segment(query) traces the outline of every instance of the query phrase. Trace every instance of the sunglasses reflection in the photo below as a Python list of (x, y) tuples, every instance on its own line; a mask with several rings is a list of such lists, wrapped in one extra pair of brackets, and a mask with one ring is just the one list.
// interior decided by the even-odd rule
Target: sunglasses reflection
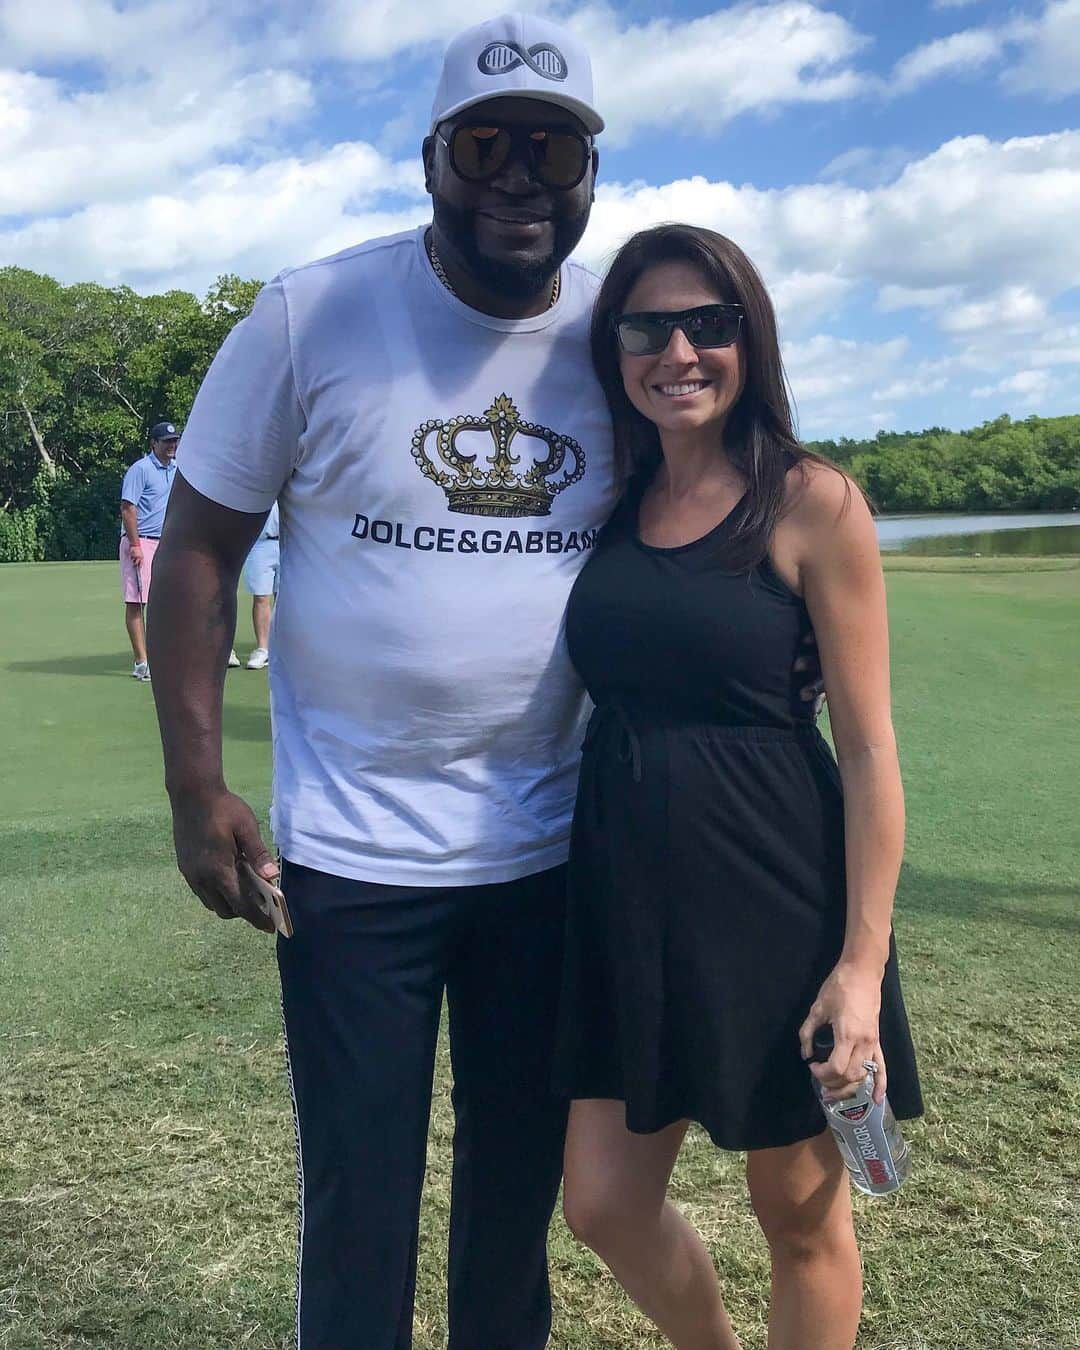
[(585, 175), (590, 160), (591, 146), (585, 137), (569, 128), (502, 126), (485, 123), (454, 128), (449, 138), (437, 133), (448, 149), (451, 166), (461, 178), (475, 182), (487, 181), (502, 171), (512, 157), (525, 164), (533, 175), (546, 186), (566, 190), (577, 186)]
[(618, 341), (624, 352), (633, 355), (655, 355), (665, 350), (675, 329), (679, 329), (693, 347), (702, 349), (726, 347), (735, 344), (739, 335), (743, 316), (742, 307), (736, 304), (711, 304), (681, 311), (628, 313), (615, 317), (613, 323)]

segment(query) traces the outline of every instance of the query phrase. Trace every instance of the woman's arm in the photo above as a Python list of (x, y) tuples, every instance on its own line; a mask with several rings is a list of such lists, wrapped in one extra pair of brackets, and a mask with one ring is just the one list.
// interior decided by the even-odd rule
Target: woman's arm
[(847, 898), (845, 941), (839, 960), (822, 987), (799, 1034), (807, 1058), (814, 1029), (825, 1021), (833, 1024), (836, 1048), (827, 1065), (813, 1067), (817, 1077), (836, 1096), (865, 1078), (864, 1060), (878, 1063), (876, 1099), (883, 1097), (887, 1079), (879, 1039), (880, 987), (889, 950), (893, 901), (903, 852), (904, 800), (891, 713), (888, 630), (885, 589), (876, 533), (870, 512), (858, 489), (835, 470), (808, 466), (805, 484), (791, 518), (797, 544), (802, 589), (817, 639), (829, 702), (831, 725), (844, 792)]

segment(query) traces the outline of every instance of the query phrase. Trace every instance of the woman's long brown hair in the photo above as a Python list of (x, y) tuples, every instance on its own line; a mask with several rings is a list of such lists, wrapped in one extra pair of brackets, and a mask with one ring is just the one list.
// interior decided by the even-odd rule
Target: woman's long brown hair
[(591, 327), (591, 348), (594, 367), (607, 399), (614, 424), (616, 477), (624, 490), (632, 479), (648, 481), (663, 460), (658, 428), (634, 407), (624, 390), (614, 323), (635, 283), (648, 268), (666, 262), (689, 262), (725, 302), (741, 304), (744, 316), (738, 338), (744, 385), (723, 429), (723, 448), (748, 485), (747, 495), (725, 538), (723, 554), (733, 568), (750, 570), (765, 558), (771, 537), (784, 508), (787, 472), (805, 461), (836, 465), (801, 446), (794, 428), (772, 304), (760, 275), (746, 254), (729, 239), (711, 230), (683, 224), (665, 224), (636, 233), (624, 244), (611, 264), (596, 300)]

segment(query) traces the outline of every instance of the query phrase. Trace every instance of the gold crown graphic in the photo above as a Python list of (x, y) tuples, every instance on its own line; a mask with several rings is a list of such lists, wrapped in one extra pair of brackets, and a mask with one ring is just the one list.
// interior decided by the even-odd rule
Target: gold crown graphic
[[(412, 438), (412, 454), (424, 475), (444, 489), (451, 512), (493, 517), (548, 516), (555, 496), (583, 476), (586, 455), (576, 440), (522, 419), (512, 400), (505, 393), (498, 396), (482, 416), (459, 415), (447, 421), (431, 420), (419, 427)], [(522, 439), (537, 441), (548, 448), (545, 458), (535, 460), (520, 474), (513, 472), (523, 456), (511, 454), (511, 444)], [(466, 433), (487, 433), (494, 445), (494, 453), (485, 457), (486, 468), (478, 463), (479, 453), (463, 453), (457, 442)], [(439, 468), (427, 453), (427, 443), (433, 435), (438, 458), (446, 468)], [(569, 451), (573, 458), (573, 468), (562, 471)]]

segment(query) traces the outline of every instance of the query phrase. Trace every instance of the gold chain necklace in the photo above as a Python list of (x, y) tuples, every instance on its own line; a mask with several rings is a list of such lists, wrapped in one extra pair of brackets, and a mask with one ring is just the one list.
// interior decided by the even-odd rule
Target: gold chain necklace
[[(447, 276), (437, 253), (432, 239), (429, 234), (427, 241), (427, 253), (435, 275), (448, 291), (457, 298), (459, 298), (455, 289)], [(557, 272), (554, 281), (551, 296), (547, 308), (553, 307), (559, 299), (561, 275)]]

